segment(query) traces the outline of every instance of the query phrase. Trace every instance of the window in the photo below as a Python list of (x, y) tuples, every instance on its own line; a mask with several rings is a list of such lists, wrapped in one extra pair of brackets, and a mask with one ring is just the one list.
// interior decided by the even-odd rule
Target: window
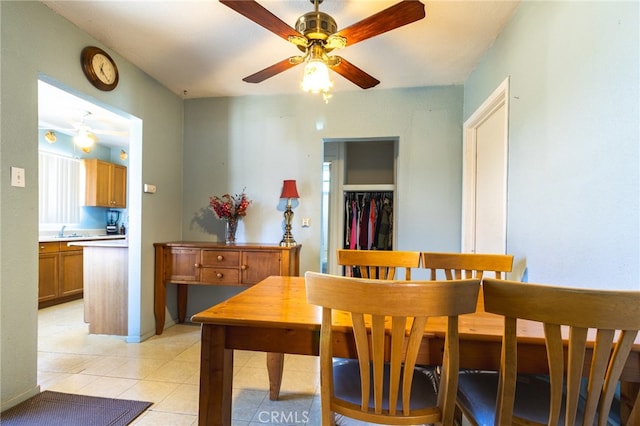
[(80, 160), (40, 151), (39, 156), (39, 221), (41, 228), (50, 225), (71, 225), (80, 223), (81, 207), (81, 199)]
[(322, 185), (322, 213), (321, 236), (321, 272), (327, 273), (328, 267), (328, 263), (327, 259), (328, 253), (328, 234), (329, 228), (328, 224), (329, 216), (329, 204), (331, 176), (331, 162), (323, 162)]

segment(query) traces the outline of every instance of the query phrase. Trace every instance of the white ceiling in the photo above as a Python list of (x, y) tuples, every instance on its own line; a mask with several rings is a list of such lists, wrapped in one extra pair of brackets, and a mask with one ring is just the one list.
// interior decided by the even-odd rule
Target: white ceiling
[[(189, 0), (155, 1), (151, 0), (111, 1), (98, 0), (64, 1), (42, 0), (44, 4), (144, 71), (179, 96), (186, 98), (298, 93), (302, 70), (301, 66), (294, 67), (259, 84), (245, 83), (242, 78), (300, 52), (296, 47), (217, 1)], [(457, 84), (463, 83), (512, 15), (520, 1), (506, 0), (488, 1), (422, 0), (426, 7), (426, 18), (345, 48), (338, 54), (382, 82), (370, 90)], [(319, 9), (336, 19), (339, 30), (394, 5), (399, 0), (324, 0)], [(293, 27), (299, 15), (314, 10), (310, 0), (259, 0), (260, 4)], [(349, 90), (363, 90), (333, 72), (334, 93)]]
[(77, 135), (79, 127), (83, 125), (88, 126), (93, 133), (97, 136), (99, 144), (111, 147), (126, 148), (129, 144), (129, 137), (131, 125), (130, 120), (107, 109), (72, 94), (43, 81), (38, 81), (38, 102), (39, 128), (43, 130), (52, 130), (58, 133), (63, 133), (73, 137)]

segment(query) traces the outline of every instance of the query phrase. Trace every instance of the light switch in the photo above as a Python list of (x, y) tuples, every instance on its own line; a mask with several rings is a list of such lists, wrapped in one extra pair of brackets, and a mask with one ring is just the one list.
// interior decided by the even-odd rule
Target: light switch
[(144, 192), (153, 194), (156, 193), (156, 185), (152, 184), (144, 184)]
[(18, 187), (25, 187), (25, 168), (11, 167), (11, 186)]

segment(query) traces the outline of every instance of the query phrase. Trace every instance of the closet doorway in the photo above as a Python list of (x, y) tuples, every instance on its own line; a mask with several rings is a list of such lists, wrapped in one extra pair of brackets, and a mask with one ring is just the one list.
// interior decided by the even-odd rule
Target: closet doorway
[(335, 253), (338, 248), (365, 249), (396, 249), (395, 226), (397, 189), (396, 184), (398, 148), (398, 138), (394, 137), (378, 138), (324, 139), (324, 146), (321, 248), (321, 271), (338, 275), (342, 274), (341, 268), (336, 264)]

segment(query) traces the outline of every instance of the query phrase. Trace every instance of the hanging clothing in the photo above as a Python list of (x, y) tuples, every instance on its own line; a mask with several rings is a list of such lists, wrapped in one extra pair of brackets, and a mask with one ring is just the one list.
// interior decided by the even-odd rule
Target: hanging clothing
[(378, 230), (377, 249), (382, 250), (391, 250), (392, 246), (392, 235), (393, 213), (393, 209), (389, 200), (385, 198), (382, 205), (380, 215), (380, 224)]
[(350, 249), (355, 249), (357, 246), (358, 222), (358, 216), (357, 203), (354, 201), (352, 201), (351, 225), (351, 232), (349, 246)]
[(345, 191), (344, 196), (345, 215), (344, 220), (344, 240), (342, 246), (346, 249), (373, 250), (392, 250), (393, 210), (393, 192), (367, 192)]

